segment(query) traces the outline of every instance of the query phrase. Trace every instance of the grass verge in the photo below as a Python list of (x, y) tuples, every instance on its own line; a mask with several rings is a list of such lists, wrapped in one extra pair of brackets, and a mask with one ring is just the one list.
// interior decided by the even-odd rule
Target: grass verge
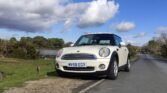
[[(0, 58), (0, 72), (3, 72), (4, 74), (3, 80), (2, 78), (0, 81), (0, 91), (1, 93), (4, 89), (8, 89), (10, 87), (20, 86), (26, 81), (30, 80), (34, 80), (43, 78), (47, 77), (47, 73), (49, 72), (53, 72), (54, 70), (54, 59), (49, 59), (43, 60), (45, 59), (29, 60), (18, 59), (8, 58)], [(37, 71), (37, 66), (41, 67), (40, 68), (39, 74)]]
[(133, 62), (137, 61), (139, 58), (140, 57), (138, 53), (137, 55), (131, 56), (130, 61)]

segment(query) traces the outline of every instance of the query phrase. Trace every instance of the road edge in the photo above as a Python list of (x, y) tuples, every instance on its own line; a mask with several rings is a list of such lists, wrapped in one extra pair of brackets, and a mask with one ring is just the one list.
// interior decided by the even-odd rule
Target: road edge
[(102, 79), (98, 81), (85, 88), (78, 92), (79, 93), (85, 93), (96, 86), (102, 83), (105, 79)]

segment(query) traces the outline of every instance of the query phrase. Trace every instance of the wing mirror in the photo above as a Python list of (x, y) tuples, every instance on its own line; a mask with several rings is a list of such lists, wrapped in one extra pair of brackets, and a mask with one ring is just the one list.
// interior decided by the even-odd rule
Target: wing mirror
[(74, 43), (72, 43), (71, 42), (70, 47), (73, 47), (74, 45)]
[(126, 43), (125, 42), (121, 42), (120, 45), (122, 47), (126, 47)]

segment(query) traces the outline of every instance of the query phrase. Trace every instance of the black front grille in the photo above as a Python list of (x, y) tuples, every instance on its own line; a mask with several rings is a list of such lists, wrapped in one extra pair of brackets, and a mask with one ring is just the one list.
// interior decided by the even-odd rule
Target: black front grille
[(63, 66), (64, 70), (75, 71), (94, 71), (94, 67), (68, 67), (64, 66), (64, 68)]
[(65, 54), (67, 55), (63, 55), (62, 59), (65, 60), (92, 60), (96, 59), (96, 56), (91, 54)]

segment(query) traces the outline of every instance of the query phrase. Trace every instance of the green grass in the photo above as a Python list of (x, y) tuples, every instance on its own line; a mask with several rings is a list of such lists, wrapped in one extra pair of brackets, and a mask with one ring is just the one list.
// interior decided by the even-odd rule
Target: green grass
[[(44, 60), (45, 59), (29, 60), (20, 59), (8, 58), (0, 58), (0, 71), (5, 73), (5, 75), (4, 79), (0, 80), (0, 93), (5, 89), (8, 89), (10, 87), (20, 86), (24, 84), (25, 81), (34, 80), (44, 78), (48, 76), (46, 75), (50, 72), (54, 72), (54, 59), (50, 59)], [(140, 57), (136, 55), (136, 56), (131, 57), (130, 61), (135, 61)], [(38, 74), (37, 71), (37, 66), (40, 66), (40, 71)]]
[[(10, 58), (0, 58), (0, 71), (5, 73), (5, 77), (1, 80), (0, 81), (0, 92), (5, 89), (10, 88), (8, 87), (21, 86), (26, 81), (30, 80), (34, 80), (43, 78), (47, 77), (47, 73), (49, 72), (53, 72), (54, 70), (54, 59), (50, 59), (44, 60), (45, 59), (31, 60), (16, 59)], [(41, 67), (40, 68), (40, 72), (38, 74), (37, 71), (37, 66)]]

